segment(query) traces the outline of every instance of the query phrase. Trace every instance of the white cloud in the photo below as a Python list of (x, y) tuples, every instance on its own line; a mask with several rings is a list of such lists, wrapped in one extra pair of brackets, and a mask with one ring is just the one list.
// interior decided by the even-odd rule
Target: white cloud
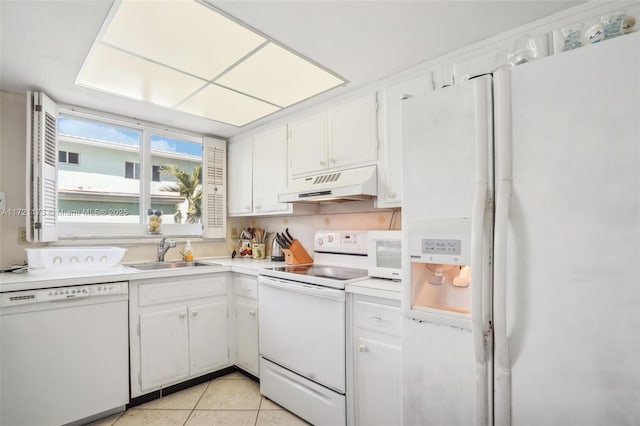
[(59, 133), (74, 136), (97, 140), (107, 141), (129, 145), (140, 146), (140, 137), (137, 131), (120, 129), (108, 126), (66, 117), (62, 117), (59, 121)]
[(165, 139), (157, 138), (152, 138), (151, 143), (151, 149), (156, 150), (167, 152), (173, 152), (173, 153), (177, 152), (176, 145)]

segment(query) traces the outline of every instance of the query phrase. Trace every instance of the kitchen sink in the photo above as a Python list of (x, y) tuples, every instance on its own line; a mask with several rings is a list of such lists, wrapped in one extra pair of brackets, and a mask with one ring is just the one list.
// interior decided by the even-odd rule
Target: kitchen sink
[(212, 263), (196, 262), (192, 262), (176, 261), (174, 262), (151, 262), (139, 264), (127, 265), (133, 268), (141, 270), (171, 269), (178, 268), (186, 268), (202, 266), (223, 266), (220, 264)]

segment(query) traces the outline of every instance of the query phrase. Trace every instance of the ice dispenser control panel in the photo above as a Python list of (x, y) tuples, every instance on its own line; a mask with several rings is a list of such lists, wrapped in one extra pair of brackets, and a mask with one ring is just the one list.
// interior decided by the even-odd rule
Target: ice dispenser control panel
[(422, 239), (422, 248), (421, 252), (424, 254), (457, 255), (461, 255), (461, 248), (462, 242), (458, 239)]

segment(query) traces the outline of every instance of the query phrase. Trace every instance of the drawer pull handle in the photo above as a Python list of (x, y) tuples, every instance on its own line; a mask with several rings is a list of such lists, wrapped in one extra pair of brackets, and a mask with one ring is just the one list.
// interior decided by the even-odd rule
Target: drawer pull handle
[(250, 316), (255, 316), (256, 314), (257, 313), (253, 310), (250, 310), (249, 313)]
[(358, 348), (359, 352), (367, 352), (368, 350), (368, 348), (364, 345), (359, 345)]
[(369, 315), (369, 318), (376, 321), (381, 322), (389, 323), (390, 321), (391, 320), (387, 320), (379, 316), (371, 315)]
[(184, 312), (180, 312), (179, 317), (180, 318), (184, 318), (186, 317), (186, 313)]
[(198, 315), (198, 311), (195, 311), (195, 309), (192, 313), (193, 318), (194, 317)]

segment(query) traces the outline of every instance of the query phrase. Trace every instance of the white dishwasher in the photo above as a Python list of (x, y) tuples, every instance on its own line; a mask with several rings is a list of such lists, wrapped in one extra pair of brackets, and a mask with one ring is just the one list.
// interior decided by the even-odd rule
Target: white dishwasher
[(129, 399), (128, 376), (128, 282), (117, 282), (8, 292), (0, 294), (0, 424), (13, 426), (30, 425), (58, 425), (89, 420), (101, 415), (123, 410)]

